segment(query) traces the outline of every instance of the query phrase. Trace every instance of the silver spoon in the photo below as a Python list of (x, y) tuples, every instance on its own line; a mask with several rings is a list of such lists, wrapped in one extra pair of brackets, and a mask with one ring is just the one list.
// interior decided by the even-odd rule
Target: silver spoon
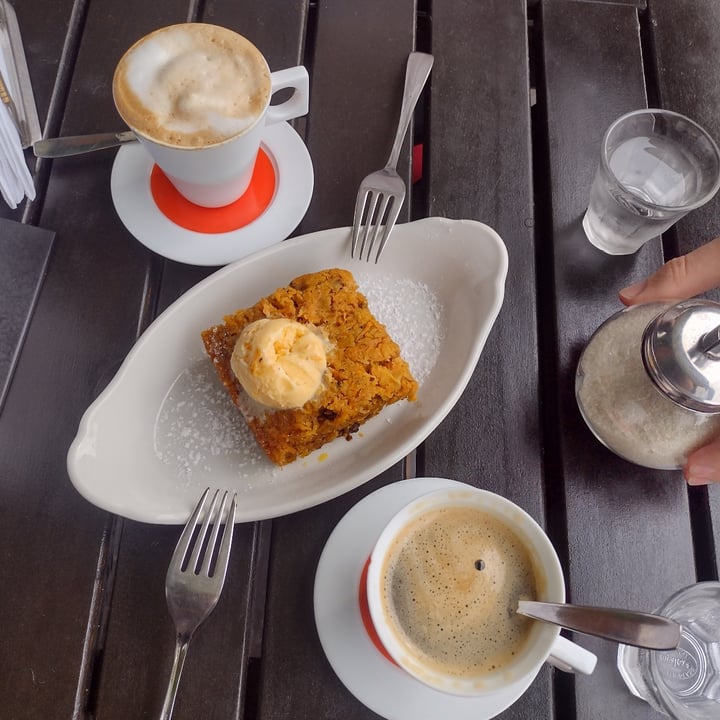
[(682, 628), (677, 622), (661, 616), (619, 609), (520, 600), (518, 604), (517, 613), (525, 616), (562, 626), (567, 629), (615, 641), (622, 644), (657, 650), (670, 650), (676, 648), (680, 640)]
[(124, 143), (138, 140), (133, 131), (117, 132), (91, 134), (44, 139), (33, 143), (33, 151), (36, 157), (43, 158), (57, 158), (71, 156), (104, 149), (115, 147)]

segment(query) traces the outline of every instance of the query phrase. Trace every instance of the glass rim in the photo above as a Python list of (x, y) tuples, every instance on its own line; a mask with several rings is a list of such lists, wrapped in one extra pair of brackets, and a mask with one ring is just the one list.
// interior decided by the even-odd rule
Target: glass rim
[[(720, 189), (720, 149), (708, 131), (695, 121), (681, 113), (660, 108), (645, 108), (626, 113), (614, 120), (604, 133), (601, 145), (600, 162), (603, 168), (607, 172), (618, 187), (635, 198), (645, 207), (655, 210), (667, 212), (679, 212), (686, 213), (700, 207), (709, 201)], [(621, 182), (612, 171), (607, 160), (607, 145), (611, 132), (621, 123), (632, 117), (641, 115), (661, 115), (680, 119), (692, 126), (708, 141), (715, 156), (718, 169), (713, 185), (702, 197), (691, 203), (680, 205), (667, 205), (650, 202), (639, 196), (631, 189)]]
[(691, 590), (709, 588), (720, 589), (720, 581), (710, 580), (705, 581), (699, 581), (685, 586), (672, 593), (661, 605), (656, 612), (660, 614), (667, 612), (677, 600)]

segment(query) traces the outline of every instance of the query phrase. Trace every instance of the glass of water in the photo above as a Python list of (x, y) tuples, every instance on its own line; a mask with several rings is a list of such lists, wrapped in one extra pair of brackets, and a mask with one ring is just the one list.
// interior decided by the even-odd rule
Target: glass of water
[(588, 208), (583, 220), (583, 228), (591, 243), (608, 254), (619, 255), (634, 253), (648, 240), (661, 234), (691, 210), (700, 207), (714, 196), (720, 186), (720, 151), (711, 136), (695, 122), (680, 114), (660, 109), (645, 109), (629, 113), (616, 120), (606, 132), (602, 142), (600, 162), (592, 186)]
[(720, 582), (702, 582), (687, 587), (670, 597), (656, 613), (675, 620), (682, 625), (681, 639), (677, 649), (668, 651), (654, 651), (621, 645), (618, 652), (618, 669), (629, 690), (638, 697), (646, 701), (657, 711), (677, 720), (717, 720), (720, 716)]

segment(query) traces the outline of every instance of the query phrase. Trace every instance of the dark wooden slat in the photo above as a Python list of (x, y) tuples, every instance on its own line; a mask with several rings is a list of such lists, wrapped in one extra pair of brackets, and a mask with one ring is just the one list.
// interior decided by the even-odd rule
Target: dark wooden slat
[[(680, 0), (672, 3), (651, 3), (646, 21), (651, 42), (652, 55), (661, 105), (666, 108), (687, 115), (708, 130), (716, 141), (720, 143), (720, 119), (713, 110), (720, 98), (720, 82), (716, 74), (710, 70), (720, 56), (720, 39), (713, 29), (720, 21), (720, 6), (693, 0)], [(717, 196), (702, 208), (692, 212), (676, 226), (680, 254), (686, 252), (720, 234), (720, 197)]]
[[(317, 8), (314, 51), (307, 61), (311, 71), (311, 108), (306, 127), (306, 138), (315, 169), (316, 184), (312, 204), (302, 226), (303, 233), (350, 223), (357, 187), (364, 174), (383, 165), (390, 147), (398, 116), (406, 57), (413, 48), (415, 10), (413, 0), (389, 4), (376, 1), (358, 4), (323, 2)], [(375, 480), (342, 497), (303, 512), (273, 520), (271, 558), (257, 718), (367, 718), (375, 716), (349, 694), (337, 678), (323, 654), (315, 628), (312, 600), (314, 572), (326, 538), (349, 507), (371, 490), (401, 477), (401, 469), (398, 465)]]
[[(643, 11), (647, 6), (647, 0), (564, 0), (568, 2), (600, 4), (626, 5)], [(542, 3), (544, 0), (540, 0)]]
[(267, 59), (271, 72), (301, 64), (305, 41), (305, 34), (308, 0), (291, 0), (287, 2), (272, 0), (259, 4), (250, 0), (207, 0), (201, 21), (221, 25), (232, 29), (250, 39), (261, 51)]
[[(320, 2), (317, 8), (317, 33), (314, 52), (311, 58), (311, 107), (307, 122), (306, 137), (316, 171), (313, 199), (300, 228), (305, 233), (327, 228), (350, 226), (352, 222), (357, 189), (365, 175), (384, 166), (391, 148), (399, 116), (407, 56), (414, 48), (414, 4), (403, 0), (397, 8), (387, 9), (383, 3), (370, 2), (361, 10), (342, 3)], [(412, 188), (409, 183), (409, 143), (406, 139), (398, 170), (410, 189), (399, 219), (402, 223), (410, 218)]]
[[(93, 660), (104, 635), (95, 629), (110, 594), (105, 582), (112, 579), (102, 567), (112, 572), (114, 546), (104, 542), (107, 517), (80, 497), (69, 484), (65, 468), (65, 454), (85, 408), (113, 374), (134, 341), (143, 310), (145, 279), (151, 266), (150, 254), (129, 235), (115, 215), (108, 190), (113, 154), (101, 153), (55, 162), (39, 223), (58, 232), (42, 295), (24, 349), (33, 362), (21, 361), (1, 421), (13, 429), (2, 437), (14, 440), (14, 451), (1, 454), (19, 466), (5, 469), (17, 487), (1, 526), (17, 538), (26, 535), (18, 525), (21, 520), (38, 528), (28, 543), (25, 563), (8, 575), (13, 586), (24, 584), (29, 597), (45, 602), (41, 588), (53, 587), (57, 593), (50, 611), (40, 607), (29, 613), (29, 625), (19, 637), (18, 657), (31, 656), (17, 666), (34, 669), (37, 679), (10, 678), (23, 707), (30, 695), (35, 696), (33, 711), (40, 715), (70, 717), (75, 708), (82, 717), (86, 702), (93, 698), (88, 685)], [(115, 7), (96, 5), (88, 16), (62, 131), (74, 134), (117, 126), (118, 121), (109, 92), (109, 80), (120, 53), (137, 37), (138, 25), (118, 20)], [(151, 11), (144, 7), (131, 14), (153, 23)], [(37, 569), (27, 580), (28, 556)], [(44, 643), (29, 643), (30, 637), (44, 637)], [(43, 408), (39, 417), (28, 408)], [(68, 532), (68, 519), (78, 524)], [(56, 419), (64, 418), (59, 430)]]
[[(98, 715), (109, 718), (152, 717), (159, 712), (169, 675), (175, 635), (164, 598), (164, 576), (179, 530), (151, 527), (129, 522), (124, 527), (97, 701)], [(220, 603), (192, 643), (178, 696), (174, 718), (243, 716), (247, 687), (248, 659), (260, 655), (267, 555), (262, 543), (269, 533), (269, 524), (243, 524), (236, 527), (231, 566)], [(273, 70), (299, 63), (305, 7), (299, 2), (290, 10), (286, 2), (264, 3), (261, 9), (255, 3), (213, 2), (207, 4), (202, 20), (231, 28), (245, 35), (264, 51)], [(159, 286), (153, 286), (152, 295), (158, 294), (158, 313), (213, 270), (165, 261)], [(162, 15), (152, 19), (155, 26), (181, 21), (185, 17), (172, 17), (166, 7)], [(100, 23), (91, 31), (96, 42), (102, 38), (104, 26)], [(157, 668), (158, 672), (148, 673), (147, 667)], [(147, 592), (138, 592), (138, 588), (148, 588)], [(229, 309), (218, 308), (220, 314)]]
[[(671, 3), (651, 3), (649, 19), (655, 53), (659, 91), (663, 106), (689, 116), (707, 129), (716, 141), (720, 143), (720, 119), (714, 110), (720, 103), (720, 80), (713, 70), (720, 61), (720, 38), (714, 30), (720, 23), (720, 5), (694, 0), (681, 0)], [(679, 253), (686, 253), (720, 234), (720, 196), (716, 195), (714, 199), (679, 222), (676, 229)], [(714, 548), (705, 548), (706, 552), (715, 554), (715, 578), (718, 574), (717, 550), (720, 546), (720, 487), (713, 485), (708, 490), (713, 529)], [(716, 300), (720, 299), (720, 291), (714, 290), (707, 295)]]
[[(10, 717), (44, 716), (71, 717), (76, 699), (76, 686), (83, 662), (83, 644), (106, 516), (85, 502), (72, 488), (65, 472), (65, 456), (82, 412), (101, 384), (106, 363), (126, 352), (134, 336), (137, 311), (129, 304), (115, 308), (115, 299), (133, 287), (114, 272), (124, 264), (95, 239), (99, 235), (112, 244), (113, 232), (103, 233), (102, 217), (112, 218), (107, 201), (89, 190), (108, 178), (101, 172), (81, 178), (66, 173), (63, 199), (59, 197), (60, 184), (48, 198), (39, 224), (58, 233), (47, 274), (0, 421), (0, 473), (4, 479), (0, 506), (0, 543), (9, 551), (2, 566), (3, 585), (13, 591), (1, 593), (0, 610), (4, 616), (19, 619), (8, 627), (0, 647), (0, 663), (5, 669), (0, 680), (0, 692), (5, 700), (4, 712)], [(68, 25), (73, 4), (67, 2), (45, 7), (42, 13), (25, 3), (20, 9), (20, 21), (41, 116), (47, 113), (50, 89), (65, 39), (62, 29)], [(90, 307), (84, 298), (97, 296), (97, 302)]]
[(46, 265), (54, 236), (52, 232), (0, 218), (0, 295), (2, 302), (0, 309), (0, 409), (11, 380), (12, 373), (25, 331), (31, 315), (44, 277)]
[[(159, 714), (170, 673), (175, 632), (165, 601), (164, 584), (168, 564), (181, 530), (177, 527), (157, 527), (127, 521), (125, 525), (120, 551), (107, 639), (102, 651), (102, 675), (94, 711), (100, 718), (155, 717)], [(234, 717), (235, 709), (243, 703), (238, 693), (244, 686), (244, 659), (247, 644), (245, 619), (251, 602), (255, 525), (243, 524), (235, 527), (234, 548), (223, 594), (215, 610), (192, 640), (178, 696), (174, 717)]]
[(42, 129), (48, 116), (51, 99), (55, 84), (57, 67), (62, 54), (66, 38), (65, 31), (69, 28), (73, 6), (73, 2), (60, 2), (45, 6), (40, 13), (34, 3), (13, 0), (12, 4), (15, 10), (21, 35), (23, 40), (25, 54), (40, 122)]
[(356, 720), (377, 717), (353, 697), (336, 676), (320, 645), (314, 620), (313, 599), (314, 578), (319, 559), (330, 532), (350, 508), (370, 492), (399, 479), (394, 468), (364, 485), (324, 505), (273, 521), (268, 602), (266, 609), (264, 646), (257, 713), (257, 718), (344, 718)]
[[(579, 353), (597, 326), (620, 307), (616, 291), (658, 266), (662, 260), (660, 243), (654, 240), (632, 257), (609, 257), (591, 247), (579, 227), (597, 162), (600, 141), (607, 126), (617, 115), (646, 105), (638, 17), (634, 9), (623, 5), (574, 3), (550, 0), (543, 5), (542, 19), (549, 146), (549, 187), (552, 199), (553, 273), (555, 287), (558, 346), (557, 387), (547, 401), (557, 407), (560, 455), (554, 465), (563, 475), (547, 479), (565, 499), (569, 553), (568, 575), (572, 601), (585, 604), (618, 605), (641, 610), (653, 610), (662, 597), (694, 579), (692, 548), (685, 486), (678, 473), (650, 471), (622, 461), (600, 445), (583, 424), (574, 397), (574, 374)], [(616, 646), (589, 638), (583, 643), (600, 657), (594, 677), (575, 679), (577, 718), (649, 718), (653, 713), (646, 704), (633, 701), (614, 667)]]
[[(424, 445), (425, 474), (456, 479), (503, 494), (519, 504), (544, 523), (541, 453), (538, 423), (538, 375), (535, 285), (527, 23), (526, 4), (520, 0), (499, 0), (476, 3), (459, 0), (433, 4), (432, 39), (436, 63), (433, 71), (430, 109), (429, 214), (484, 221), (499, 233), (508, 247), (510, 265), (503, 307), (471, 381), (455, 409)], [(544, 669), (525, 695), (501, 716), (506, 718), (547, 717), (551, 711), (551, 672)]]
[[(487, 223), (500, 234), (509, 250), (510, 264), (504, 304), (472, 382), (459, 405), (425, 445), (426, 470), (504, 492), (512, 499), (523, 502), (536, 517), (542, 517), (542, 493), (537, 421), (537, 378), (532, 189), (526, 15), (524, 2), (487, 1), (481, 4), (459, 0), (433, 8), (433, 47), (437, 60), (433, 71), (430, 119), (430, 215), (474, 219)], [(510, 448), (520, 477), (511, 477), (505, 472)], [(503, 357), (513, 356), (512, 368), (501, 369)], [(485, 457), (483, 449), (501, 449)], [(472, 68), (472, 72), (457, 72), (457, 67)], [(518, 423), (516, 412), (521, 412), (525, 422)], [(484, 428), (479, 437), (476, 428)]]

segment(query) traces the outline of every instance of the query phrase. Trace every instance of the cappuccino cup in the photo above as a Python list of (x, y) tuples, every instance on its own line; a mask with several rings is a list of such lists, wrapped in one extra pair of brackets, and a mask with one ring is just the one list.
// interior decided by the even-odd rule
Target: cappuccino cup
[(374, 546), (368, 566), (366, 591), (371, 620), (381, 644), (397, 665), (430, 688), (461, 696), (481, 696), (502, 691), (523, 682), (530, 684), (546, 661), (565, 671), (589, 674), (595, 669), (596, 656), (559, 635), (559, 627), (532, 620), (515, 613), (520, 599), (563, 603), (565, 599), (564, 579), (557, 554), (543, 530), (523, 509), (497, 494), (469, 487), (437, 490), (418, 498), (398, 512), (385, 527)]
[[(271, 73), (263, 55), (249, 40), (227, 28), (203, 23), (183, 23), (158, 29), (137, 41), (120, 59), (113, 77), (113, 97), (117, 111), (176, 189), (190, 202), (205, 207), (222, 207), (240, 198), (249, 185), (265, 125), (306, 115), (309, 103), (309, 84), (307, 71), (302, 65)], [(287, 87), (294, 90), (292, 96), (281, 104), (269, 105), (273, 93)]]

